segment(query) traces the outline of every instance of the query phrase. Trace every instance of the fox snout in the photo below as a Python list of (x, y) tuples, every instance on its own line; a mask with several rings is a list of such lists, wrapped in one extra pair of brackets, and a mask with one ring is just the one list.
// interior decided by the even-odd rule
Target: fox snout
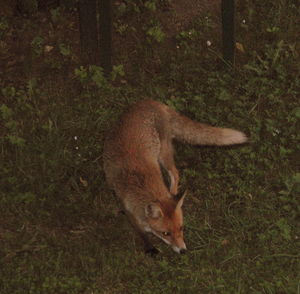
[(151, 230), (151, 231), (154, 235), (158, 237), (168, 245), (172, 247), (173, 250), (177, 253), (183, 254), (186, 253), (187, 250), (185, 242), (183, 240), (182, 236), (177, 239), (173, 239), (170, 235), (164, 236), (158, 233), (157, 231)]
[(163, 203), (159, 201), (153, 201), (145, 206), (145, 215), (147, 219), (148, 223), (148, 230), (167, 244), (172, 247), (175, 252), (183, 254), (186, 250), (186, 246), (183, 237), (183, 221), (182, 206), (186, 193), (176, 202)]
[(176, 253), (185, 254), (187, 250), (185, 243), (183, 242), (182, 246), (180, 247), (173, 245), (172, 248)]
[(183, 233), (182, 231), (178, 233), (177, 232), (177, 237), (175, 233), (175, 237), (172, 241), (170, 245), (171, 245), (172, 249), (177, 253), (183, 254), (186, 253), (187, 249), (186, 245), (183, 238)]

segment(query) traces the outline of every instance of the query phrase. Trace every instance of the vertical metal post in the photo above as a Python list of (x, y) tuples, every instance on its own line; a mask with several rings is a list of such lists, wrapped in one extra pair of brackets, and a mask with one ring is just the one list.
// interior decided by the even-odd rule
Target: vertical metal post
[(84, 63), (93, 64), (97, 64), (99, 52), (98, 54), (98, 35), (97, 31), (96, 0), (79, 0), (79, 8), (80, 28), (81, 50), (82, 58)]
[(99, 3), (99, 30), (100, 38), (99, 36), (100, 58), (100, 63), (103, 68), (104, 72), (106, 76), (111, 72), (112, 68), (112, 39), (111, 35), (112, 27), (111, 29), (112, 24), (111, 15), (111, 0), (100, 0)]
[(235, 1), (233, 0), (222, 0), (222, 31), (223, 53), (223, 57), (226, 62), (232, 65), (234, 65), (235, 42), (235, 24), (234, 20), (235, 16)]

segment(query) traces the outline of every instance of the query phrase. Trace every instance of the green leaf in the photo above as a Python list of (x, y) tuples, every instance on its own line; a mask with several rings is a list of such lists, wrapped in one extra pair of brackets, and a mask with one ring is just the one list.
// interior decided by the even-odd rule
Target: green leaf
[(300, 173), (296, 173), (295, 176), (294, 174), (292, 178), (294, 183), (299, 184), (300, 184)]
[(9, 135), (8, 138), (11, 144), (14, 145), (21, 147), (24, 146), (25, 142), (25, 139), (22, 138), (14, 135)]
[(286, 219), (284, 218), (279, 219), (276, 223), (276, 224), (280, 231), (282, 237), (287, 240), (291, 240), (291, 228), (289, 224), (288, 224)]
[(118, 65), (114, 65), (111, 73), (111, 78), (113, 82), (118, 76), (124, 77), (122, 76), (125, 76), (124, 68), (122, 64)]
[(93, 66), (90, 67), (91, 77), (92, 81), (94, 81), (96, 85), (100, 88), (104, 86), (106, 82), (106, 80), (103, 73), (103, 69), (101, 67), (93, 65)]
[(32, 40), (31, 45), (32, 47), (34, 52), (38, 55), (40, 55), (41, 54), (43, 50), (44, 38), (40, 36), (37, 36)]
[(31, 203), (36, 199), (36, 195), (34, 193), (28, 192), (24, 192), (26, 193), (21, 193), (17, 195), (17, 200), (21, 202), (30, 203)]
[(164, 40), (165, 36), (165, 35), (160, 26), (158, 25), (156, 25), (148, 29), (147, 34), (147, 35), (152, 37), (155, 40), (160, 43), (161, 42)]
[(219, 95), (218, 98), (219, 100), (226, 101), (230, 100), (231, 96), (228, 92), (228, 91), (223, 89)]
[(300, 107), (296, 107), (298, 108), (295, 108), (294, 113), (295, 117), (299, 119), (300, 119)]
[(154, 12), (155, 10), (156, 12), (156, 5), (155, 1), (146, 1), (144, 5), (146, 8)]
[(61, 17), (61, 14), (60, 7), (54, 9), (50, 9), (51, 19), (53, 23), (57, 23)]
[(80, 68), (76, 68), (74, 72), (76, 77), (80, 80), (81, 83), (83, 83), (87, 80), (88, 76), (88, 74), (87, 69), (83, 66), (78, 67)]
[(60, 44), (59, 45), (60, 53), (64, 56), (68, 56), (72, 53), (71, 52), (69, 45), (67, 45), (62, 43)]
[(1, 115), (4, 120), (6, 120), (10, 118), (12, 116), (13, 112), (9, 107), (4, 104), (2, 104), (0, 108)]

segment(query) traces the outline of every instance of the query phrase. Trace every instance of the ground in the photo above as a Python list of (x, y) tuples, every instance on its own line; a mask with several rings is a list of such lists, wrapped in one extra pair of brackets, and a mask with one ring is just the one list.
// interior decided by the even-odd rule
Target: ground
[[(83, 65), (80, 58), (77, 10), (45, 6), (32, 14), (22, 15), (4, 2), (0, 20), (0, 147), (0, 285), (1, 293), (198, 293), (299, 293), (299, 194), (300, 190), (299, 147), (300, 108), (299, 103), (300, 77), (299, 33), (300, 25), (300, 9), (297, 2), (285, 0), (266, 4), (260, 1), (237, 2), (236, 21), (237, 61), (234, 67), (224, 65), (221, 55), (219, 2), (206, 1), (153, 1), (114, 2), (114, 69), (110, 77), (104, 78), (100, 67)], [(248, 145), (226, 148), (198, 147), (176, 144), (176, 162), (181, 174), (180, 188), (188, 191), (184, 206), (185, 238), (189, 253), (183, 256), (175, 254), (169, 247), (154, 238), (155, 244), (162, 252), (154, 258), (144, 254), (141, 242), (122, 213), (120, 203), (106, 185), (102, 165), (103, 139), (120, 113), (129, 105), (144, 98), (152, 98), (166, 103), (193, 119), (214, 125), (235, 128), (245, 132), (250, 138)]]

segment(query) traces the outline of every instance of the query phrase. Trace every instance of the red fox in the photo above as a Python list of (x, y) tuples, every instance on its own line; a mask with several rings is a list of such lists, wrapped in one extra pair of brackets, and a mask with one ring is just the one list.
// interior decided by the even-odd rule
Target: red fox
[[(137, 103), (129, 108), (121, 117), (117, 124), (110, 132), (105, 140), (103, 157), (105, 174), (108, 184), (122, 201), (125, 211), (131, 222), (143, 240), (146, 253), (156, 254), (158, 251), (149, 240), (148, 233), (152, 233), (169, 245), (178, 253), (185, 253), (186, 247), (183, 237), (183, 219), (182, 206), (185, 195), (178, 199), (176, 195), (178, 191), (179, 173), (174, 162), (172, 140), (174, 139), (196, 145), (225, 145), (240, 144), (246, 142), (247, 138), (245, 134), (236, 130), (225, 128), (219, 128), (196, 122), (178, 113), (166, 105), (156, 101), (146, 100)], [(166, 186), (163, 176), (162, 169), (166, 171), (170, 180), (170, 187)]]

